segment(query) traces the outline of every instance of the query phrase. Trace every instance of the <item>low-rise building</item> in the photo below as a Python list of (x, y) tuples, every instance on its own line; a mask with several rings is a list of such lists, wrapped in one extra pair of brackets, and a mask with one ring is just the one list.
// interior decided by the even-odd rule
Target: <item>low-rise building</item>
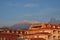
[[(32, 25), (29, 27), (30, 28), (26, 30), (26, 29), (19, 30), (21, 29), (12, 30), (7, 28), (0, 28), (0, 32), (4, 33), (5, 31), (6, 35), (8, 34), (9, 35), (16, 34), (17, 36), (15, 37), (27, 40), (30, 40), (34, 38), (42, 38), (46, 40), (60, 40), (60, 24), (30, 24)], [(4, 35), (4, 34), (3, 33), (3, 35)]]
[(0, 33), (0, 40), (17, 40), (17, 35), (15, 34), (10, 34), (4, 33)]
[(30, 40), (32, 38), (42, 38), (48, 40), (60, 40), (60, 25), (54, 24), (32, 24), (28, 30), (25, 30), (24, 34), (19, 35), (21, 36), (19, 37), (24, 38), (27, 40)]

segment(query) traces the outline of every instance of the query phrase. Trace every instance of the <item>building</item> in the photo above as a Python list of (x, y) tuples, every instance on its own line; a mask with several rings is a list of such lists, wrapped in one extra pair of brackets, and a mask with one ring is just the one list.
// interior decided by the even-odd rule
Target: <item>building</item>
[(0, 40), (17, 40), (17, 35), (15, 34), (11, 34), (5, 33), (1, 31), (0, 32)]
[(0, 28), (0, 40), (18, 40), (17, 36), (18, 36), (16, 32), (16, 30), (12, 30), (8, 28)]
[(20, 38), (25, 38), (23, 39), (30, 40), (32, 38), (42, 38), (48, 40), (60, 40), (60, 24), (56, 25), (58, 24), (32, 24), (28, 30), (25, 30), (24, 34), (20, 34)]
[[(18, 35), (14, 37), (17, 38), (15, 37), (20, 38), (24, 40), (24, 39), (27, 40), (33, 40), (39, 38), (37, 39), (43, 38), (40, 40), (44, 40), (42, 39), (47, 40), (60, 40), (60, 24), (47, 24), (43, 23), (45, 24), (30, 24), (32, 25), (28, 28), (30, 29), (21, 29), (23, 30), (19, 29), (13, 30), (12, 29), (4, 28), (0, 28), (0, 32), (3, 32), (1, 33), (5, 32), (7, 36), (7, 34), (10, 35), (15, 34)], [(3, 35), (4, 35), (4, 34), (3, 33)]]

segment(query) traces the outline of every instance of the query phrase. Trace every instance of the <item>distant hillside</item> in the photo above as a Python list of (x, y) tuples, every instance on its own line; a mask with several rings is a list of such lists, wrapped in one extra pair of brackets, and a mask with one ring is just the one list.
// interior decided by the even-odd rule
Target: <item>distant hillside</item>
[(22, 24), (15, 24), (10, 27), (13, 29), (18, 29), (23, 28), (27, 28), (31, 25), (28, 23), (24, 24), (26, 23)]
[(19, 22), (11, 26), (11, 29), (15, 29), (19, 28), (17, 29), (22, 28), (27, 28), (28, 29), (31, 24), (36, 23), (40, 23), (37, 21), (31, 21), (25, 20), (20, 22)]
[(60, 20), (53, 18), (52, 17), (48, 23), (55, 24), (60, 24)]
[[(10, 27), (6, 26), (2, 27), (5, 28), (17, 29), (26, 28), (28, 29), (30, 25), (36, 23), (41, 23), (37, 21), (33, 21), (25, 20), (24, 21), (18, 22)], [(60, 24), (60, 20), (54, 19), (56, 18), (51, 18), (49, 22), (47, 23), (54, 24)]]

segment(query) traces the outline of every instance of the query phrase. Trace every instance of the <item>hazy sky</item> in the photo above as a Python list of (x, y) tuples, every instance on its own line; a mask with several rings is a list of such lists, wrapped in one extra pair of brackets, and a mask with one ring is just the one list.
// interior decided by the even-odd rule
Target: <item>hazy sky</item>
[(9, 26), (15, 24), (15, 23), (20, 21), (23, 20), (34, 20), (42, 22), (46, 22), (50, 20), (49, 19), (53, 17), (54, 18), (60, 19), (60, 0), (0, 0), (0, 26), (9, 25)]

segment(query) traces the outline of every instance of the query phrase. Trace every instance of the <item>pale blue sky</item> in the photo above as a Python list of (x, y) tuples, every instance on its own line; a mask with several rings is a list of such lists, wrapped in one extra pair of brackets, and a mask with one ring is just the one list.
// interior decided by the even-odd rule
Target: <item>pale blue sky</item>
[(16, 23), (17, 22), (21, 21), (22, 20), (34, 20), (42, 22), (48, 22), (50, 18), (53, 18), (51, 17), (55, 18), (60, 19), (60, 0), (0, 0), (0, 26), (2, 26), (6, 25), (4, 26), (9, 25), (10, 26)]

